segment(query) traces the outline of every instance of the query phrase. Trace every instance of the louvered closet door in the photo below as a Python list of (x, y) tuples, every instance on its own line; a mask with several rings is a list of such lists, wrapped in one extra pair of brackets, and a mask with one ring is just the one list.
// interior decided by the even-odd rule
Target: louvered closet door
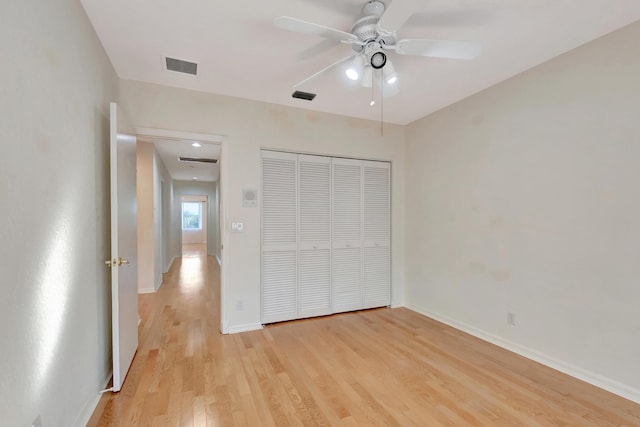
[(297, 318), (297, 191), (296, 184), (297, 154), (262, 151), (262, 258), (261, 267), (262, 323), (268, 323), (289, 320)]
[(333, 193), (332, 236), (332, 308), (334, 313), (361, 309), (363, 305), (362, 278), (362, 161), (357, 160), (334, 158), (332, 170)]
[(298, 160), (299, 205), (298, 216), (299, 231), (298, 274), (298, 318), (317, 316), (331, 314), (331, 157), (299, 155)]
[(364, 308), (387, 306), (390, 304), (390, 174), (390, 162), (379, 162), (365, 161), (363, 165), (364, 191), (363, 217), (364, 227), (363, 255), (364, 261)]

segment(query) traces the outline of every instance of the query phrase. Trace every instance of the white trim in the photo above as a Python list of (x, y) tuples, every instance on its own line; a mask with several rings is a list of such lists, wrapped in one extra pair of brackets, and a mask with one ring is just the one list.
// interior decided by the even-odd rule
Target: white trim
[(220, 183), (219, 189), (220, 217), (219, 219), (221, 248), (220, 259), (220, 297), (221, 301), (220, 312), (220, 317), (221, 333), (225, 334), (229, 334), (229, 320), (227, 316), (227, 291), (228, 281), (226, 277), (228, 268), (228, 257), (224, 252), (229, 250), (229, 234), (225, 225), (228, 223), (229, 175), (229, 142), (225, 137), (221, 144)]
[(137, 135), (141, 137), (146, 137), (163, 139), (184, 140), (189, 140), (205, 142), (223, 143), (226, 139), (226, 135), (206, 134), (160, 129), (141, 127), (136, 127), (135, 130)]
[[(140, 289), (138, 290), (138, 294), (145, 294), (156, 293), (160, 288), (164, 282), (163, 278), (161, 277), (159, 282), (153, 285), (155, 286), (151, 288), (146, 288)], [(163, 275), (168, 273), (162, 273)]]
[(547, 355), (538, 351), (484, 331), (475, 327), (434, 312), (414, 304), (408, 304), (407, 307), (413, 311), (438, 321), (505, 349), (559, 371), (578, 379), (632, 401), (640, 404), (640, 390), (634, 388), (598, 374)]
[[(84, 407), (78, 416), (72, 426), (82, 427), (86, 426), (93, 415), (99, 403), (103, 393), (98, 392)], [(109, 371), (103, 384), (99, 389), (104, 391), (109, 383), (113, 374), (111, 373), (114, 371)]]
[(163, 274), (167, 274), (170, 270), (177, 257), (175, 256), (173, 256), (169, 264), (169, 266)]
[(227, 334), (232, 334), (251, 331), (263, 329), (263, 325), (260, 323), (252, 323), (250, 324), (240, 325), (234, 326), (230, 326), (230, 328), (227, 324), (228, 331)]
[(219, 265), (220, 266), (221, 266), (221, 262), (222, 262), (220, 257), (216, 254), (215, 257)]

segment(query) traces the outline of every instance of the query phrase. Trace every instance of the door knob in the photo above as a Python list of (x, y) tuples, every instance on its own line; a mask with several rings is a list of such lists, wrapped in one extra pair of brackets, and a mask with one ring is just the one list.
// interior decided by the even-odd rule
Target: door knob
[(127, 260), (120, 257), (119, 256), (117, 263), (118, 266), (120, 266), (124, 264), (129, 264), (131, 263)]

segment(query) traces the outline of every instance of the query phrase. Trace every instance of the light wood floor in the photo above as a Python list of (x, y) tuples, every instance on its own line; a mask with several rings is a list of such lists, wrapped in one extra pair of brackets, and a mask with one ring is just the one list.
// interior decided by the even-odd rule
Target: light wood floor
[(141, 325), (139, 329), (140, 347), (121, 393), (104, 395), (90, 422), (89, 426), (259, 426), (316, 425), (335, 426), (378, 425), (401, 426), (640, 426), (640, 406), (491, 345), (405, 309), (381, 309), (271, 325), (260, 331), (224, 336), (219, 334), (219, 270), (214, 258), (206, 256), (195, 248), (175, 262), (158, 293), (140, 296)]

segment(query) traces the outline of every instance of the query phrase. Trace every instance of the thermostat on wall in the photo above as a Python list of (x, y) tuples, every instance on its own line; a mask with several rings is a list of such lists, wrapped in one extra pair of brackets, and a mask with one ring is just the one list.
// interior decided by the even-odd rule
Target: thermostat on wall
[(253, 207), (257, 206), (257, 190), (255, 189), (249, 189), (245, 188), (244, 190), (243, 188), (243, 207)]

